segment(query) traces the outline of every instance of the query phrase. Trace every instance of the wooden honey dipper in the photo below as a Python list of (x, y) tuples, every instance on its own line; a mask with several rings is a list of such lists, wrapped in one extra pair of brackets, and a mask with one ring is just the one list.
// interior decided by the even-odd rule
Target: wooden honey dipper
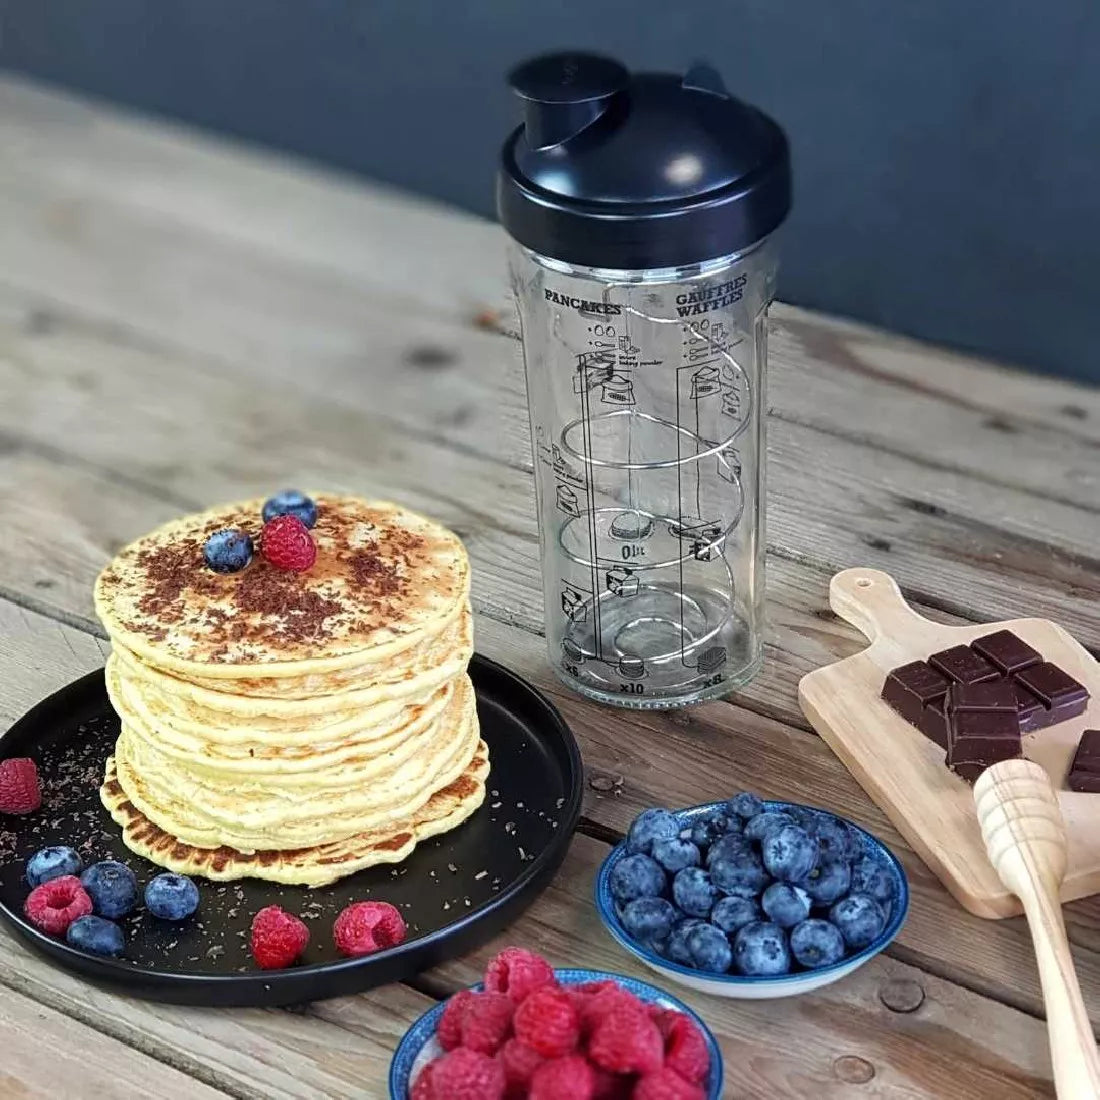
[(981, 831), (991, 863), (1005, 886), (1022, 901), (1031, 932), (1044, 996), (1056, 1092), (1062, 1100), (1097, 1100), (1100, 1096), (1100, 1060), (1071, 957), (1062, 916), (1059, 889), (1066, 870), (1066, 832), (1057, 798), (1045, 770), (1031, 761), (1016, 759), (1000, 762), (982, 773), (975, 785), (974, 794)]

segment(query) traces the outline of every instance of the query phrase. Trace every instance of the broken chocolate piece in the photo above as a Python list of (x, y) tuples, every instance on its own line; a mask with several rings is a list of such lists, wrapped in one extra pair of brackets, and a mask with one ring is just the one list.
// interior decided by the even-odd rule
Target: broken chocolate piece
[(982, 769), (1002, 760), (1018, 757), (1021, 753), (1019, 720), (1015, 695), (1010, 684), (1002, 679), (992, 683), (953, 684), (947, 696), (946, 705), (948, 732), (947, 764), (969, 782), (973, 782)]
[(1014, 680), (1011, 682), (1017, 705), (1021, 733), (1033, 732), (1038, 729), (1045, 728), (1049, 723), (1049, 713), (1043, 703), (1018, 681)]
[(1041, 700), (1047, 710), (1047, 724), (1052, 725), (1069, 719), (1084, 713), (1089, 699), (1089, 694), (1086, 688), (1058, 666), (1049, 661), (1024, 669), (1016, 675), (1017, 681)]
[(1068, 788), (1074, 791), (1095, 793), (1100, 792), (1100, 730), (1092, 729), (1084, 731), (1069, 770), (1067, 781)]
[(970, 684), (984, 682), (998, 679), (1001, 675), (998, 669), (981, 655), (965, 645), (959, 645), (929, 656), (928, 663), (954, 683)]
[(896, 668), (888, 674), (882, 690), (882, 698), (896, 711), (914, 725), (919, 725), (924, 707), (943, 698), (949, 686), (948, 680), (922, 660)]
[(977, 639), (971, 643), (972, 649), (995, 666), (1005, 675), (1010, 675), (1025, 668), (1042, 662), (1042, 655), (1009, 630), (1001, 630)]

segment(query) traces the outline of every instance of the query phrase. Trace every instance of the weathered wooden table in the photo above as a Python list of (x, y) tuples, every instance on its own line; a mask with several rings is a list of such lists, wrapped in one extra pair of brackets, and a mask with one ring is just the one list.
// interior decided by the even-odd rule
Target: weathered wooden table
[[(181, 511), (291, 483), (391, 496), (434, 515), (464, 536), (474, 561), (478, 647), (548, 690), (574, 727), (588, 765), (584, 825), (555, 884), (498, 944), (408, 983), (298, 1011), (211, 1011), (158, 1006), (104, 993), (49, 965), (0, 932), (0, 1092), (2, 1096), (385, 1097), (384, 1074), (398, 1035), (432, 1001), (473, 980), (489, 954), (507, 940), (532, 946), (559, 962), (638, 972), (601, 930), (589, 899), (595, 865), (640, 807), (688, 804), (743, 788), (828, 805), (875, 831), (904, 859), (914, 889), (911, 915), (896, 945), (853, 977), (814, 996), (766, 1004), (693, 998), (725, 1048), (729, 1096), (1011, 1098), (1052, 1094), (1036, 969), (1023, 921), (982, 922), (959, 909), (804, 721), (794, 689), (804, 671), (853, 651), (863, 642), (827, 610), (827, 581), (835, 569), (865, 562), (893, 572), (917, 606), (946, 620), (1049, 616), (1096, 646), (1100, 589), (1100, 393), (1016, 373), (789, 307), (775, 308), (771, 346), (768, 525), (769, 656), (763, 674), (736, 697), (682, 712), (629, 714), (598, 708), (557, 688), (544, 658), (532, 487), (522, 377), (505, 297), (501, 232), (486, 222), (9, 81), (0, 91), (0, 720), (9, 723), (42, 696), (102, 663), (105, 645), (90, 602), (92, 577), (117, 546)], [(1091, 1018), (1100, 1021), (1100, 903), (1071, 904), (1066, 915)]]

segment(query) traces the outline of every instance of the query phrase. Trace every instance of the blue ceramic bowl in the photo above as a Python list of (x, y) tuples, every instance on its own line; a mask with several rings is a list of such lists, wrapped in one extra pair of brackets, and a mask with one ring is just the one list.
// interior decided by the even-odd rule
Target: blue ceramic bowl
[[(708, 1027), (692, 1009), (660, 989), (635, 979), (612, 973), (581, 969), (557, 969), (554, 973), (561, 984), (568, 985), (608, 980), (614, 981), (646, 1003), (654, 1003), (683, 1013), (695, 1023), (704, 1037), (710, 1054), (710, 1072), (706, 1087), (708, 1100), (722, 1100), (723, 1064), (720, 1050)], [(389, 1083), (391, 1100), (407, 1100), (412, 1083), (422, 1067), (443, 1052), (434, 1038), (444, 1007), (441, 1003), (420, 1017), (405, 1034), (395, 1052), (391, 1065)], [(481, 991), (481, 984), (471, 987), (476, 992)]]
[[(894, 899), (883, 932), (872, 944), (832, 965), (811, 970), (799, 970), (779, 977), (708, 973), (690, 968), (662, 957), (649, 946), (633, 938), (623, 926), (609, 888), (610, 873), (616, 863), (627, 855), (625, 844), (618, 845), (604, 861), (596, 878), (595, 899), (600, 917), (613, 938), (630, 953), (664, 978), (697, 991), (729, 998), (752, 999), (771, 999), (809, 992), (845, 977), (879, 953), (895, 938), (905, 919), (909, 903), (908, 883), (903, 868), (890, 850), (873, 836), (842, 817), (814, 807), (800, 807), (787, 802), (765, 801), (764, 807), (772, 810), (809, 809), (825, 814), (849, 825), (860, 839), (863, 855), (872, 859), (888, 873), (894, 883)], [(709, 803), (675, 812), (683, 827), (690, 827), (695, 820), (723, 807), (725, 801)]]

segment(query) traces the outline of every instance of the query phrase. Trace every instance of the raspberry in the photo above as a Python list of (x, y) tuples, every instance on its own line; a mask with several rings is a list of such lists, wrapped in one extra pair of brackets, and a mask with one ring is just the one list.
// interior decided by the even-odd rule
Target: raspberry
[(583, 1057), (575, 1055), (546, 1062), (537, 1069), (531, 1080), (529, 1100), (591, 1100), (594, 1086), (592, 1069)]
[(461, 1046), (492, 1056), (496, 1054), (512, 1032), (512, 1022), (515, 1006), (504, 993), (476, 993), (461, 1022)]
[(462, 1024), (476, 995), (467, 989), (454, 994), (446, 1003), (437, 1026), (437, 1038), (444, 1051), (450, 1051), (460, 1046), (462, 1041)]
[(637, 998), (614, 982), (605, 982), (602, 989), (591, 995), (582, 1009), (582, 1029), (587, 1033), (591, 1032), (604, 1017), (612, 1013), (619, 1014), (626, 1013), (645, 1014), (645, 1008)]
[(576, 1048), (580, 1035), (580, 1018), (572, 1001), (565, 991), (552, 987), (545, 987), (529, 995), (516, 1010), (514, 1025), (516, 1036), (546, 1058), (559, 1058), (570, 1053)]
[(592, 1096), (592, 1100), (631, 1100), (635, 1079), (634, 1075), (627, 1075), (615, 1074), (601, 1067), (593, 1066), (593, 1078), (594, 1084)]
[(25, 903), (24, 910), (26, 916), (36, 928), (50, 935), (62, 936), (77, 918), (91, 914), (93, 910), (92, 900), (76, 876), (69, 875), (50, 880), (32, 890)]
[(505, 1083), (503, 1067), (494, 1059), (474, 1051), (460, 1047), (432, 1063), (432, 1096), (438, 1100), (503, 1100)]
[[(338, 916), (334, 924), (333, 931), (336, 947), (343, 954), (349, 956), (361, 956), (400, 944), (405, 939), (406, 925), (398, 910), (387, 902), (359, 902), (346, 907)], [(295, 517), (279, 517), (285, 519)]]
[(253, 957), (261, 969), (278, 969), (289, 967), (303, 952), (310, 938), (309, 930), (301, 920), (291, 915), (278, 906), (272, 905), (260, 910), (252, 920), (250, 945)]
[(409, 1100), (436, 1100), (437, 1095), (434, 1089), (433, 1074), (434, 1067), (438, 1060), (426, 1065), (417, 1075), (414, 1083), (409, 1093)]
[(636, 1085), (633, 1094), (634, 1100), (705, 1100), (706, 1094), (701, 1086), (689, 1083), (672, 1070), (665, 1067), (641, 1078)]
[(498, 1055), (498, 1059), (504, 1070), (508, 1096), (527, 1097), (532, 1075), (546, 1061), (539, 1053), (516, 1038), (510, 1038), (505, 1042)]
[(663, 1041), (658, 1027), (645, 1012), (636, 1009), (632, 1011), (617, 1011), (604, 1016), (596, 1023), (588, 1048), (589, 1056), (594, 1063), (617, 1073), (649, 1073), (661, 1067), (663, 1062)]
[(0, 813), (17, 815), (28, 814), (40, 808), (42, 800), (36, 763), (31, 758), (12, 758), (0, 761)]
[(673, 1070), (689, 1083), (702, 1084), (708, 1075), (710, 1064), (710, 1056), (705, 1039), (695, 1024), (686, 1016), (681, 1013), (669, 1011), (663, 1018), (669, 1030), (665, 1031), (665, 1066)]
[(556, 982), (554, 973), (549, 963), (534, 953), (518, 948), (506, 948), (489, 963), (485, 973), (484, 986), (487, 991), (506, 993), (518, 1005), (539, 987)]
[(264, 525), (261, 538), (261, 550), (265, 559), (278, 569), (300, 572), (310, 569), (316, 560), (317, 551), (316, 546), (305, 524), (295, 516), (287, 514), (276, 517)]

